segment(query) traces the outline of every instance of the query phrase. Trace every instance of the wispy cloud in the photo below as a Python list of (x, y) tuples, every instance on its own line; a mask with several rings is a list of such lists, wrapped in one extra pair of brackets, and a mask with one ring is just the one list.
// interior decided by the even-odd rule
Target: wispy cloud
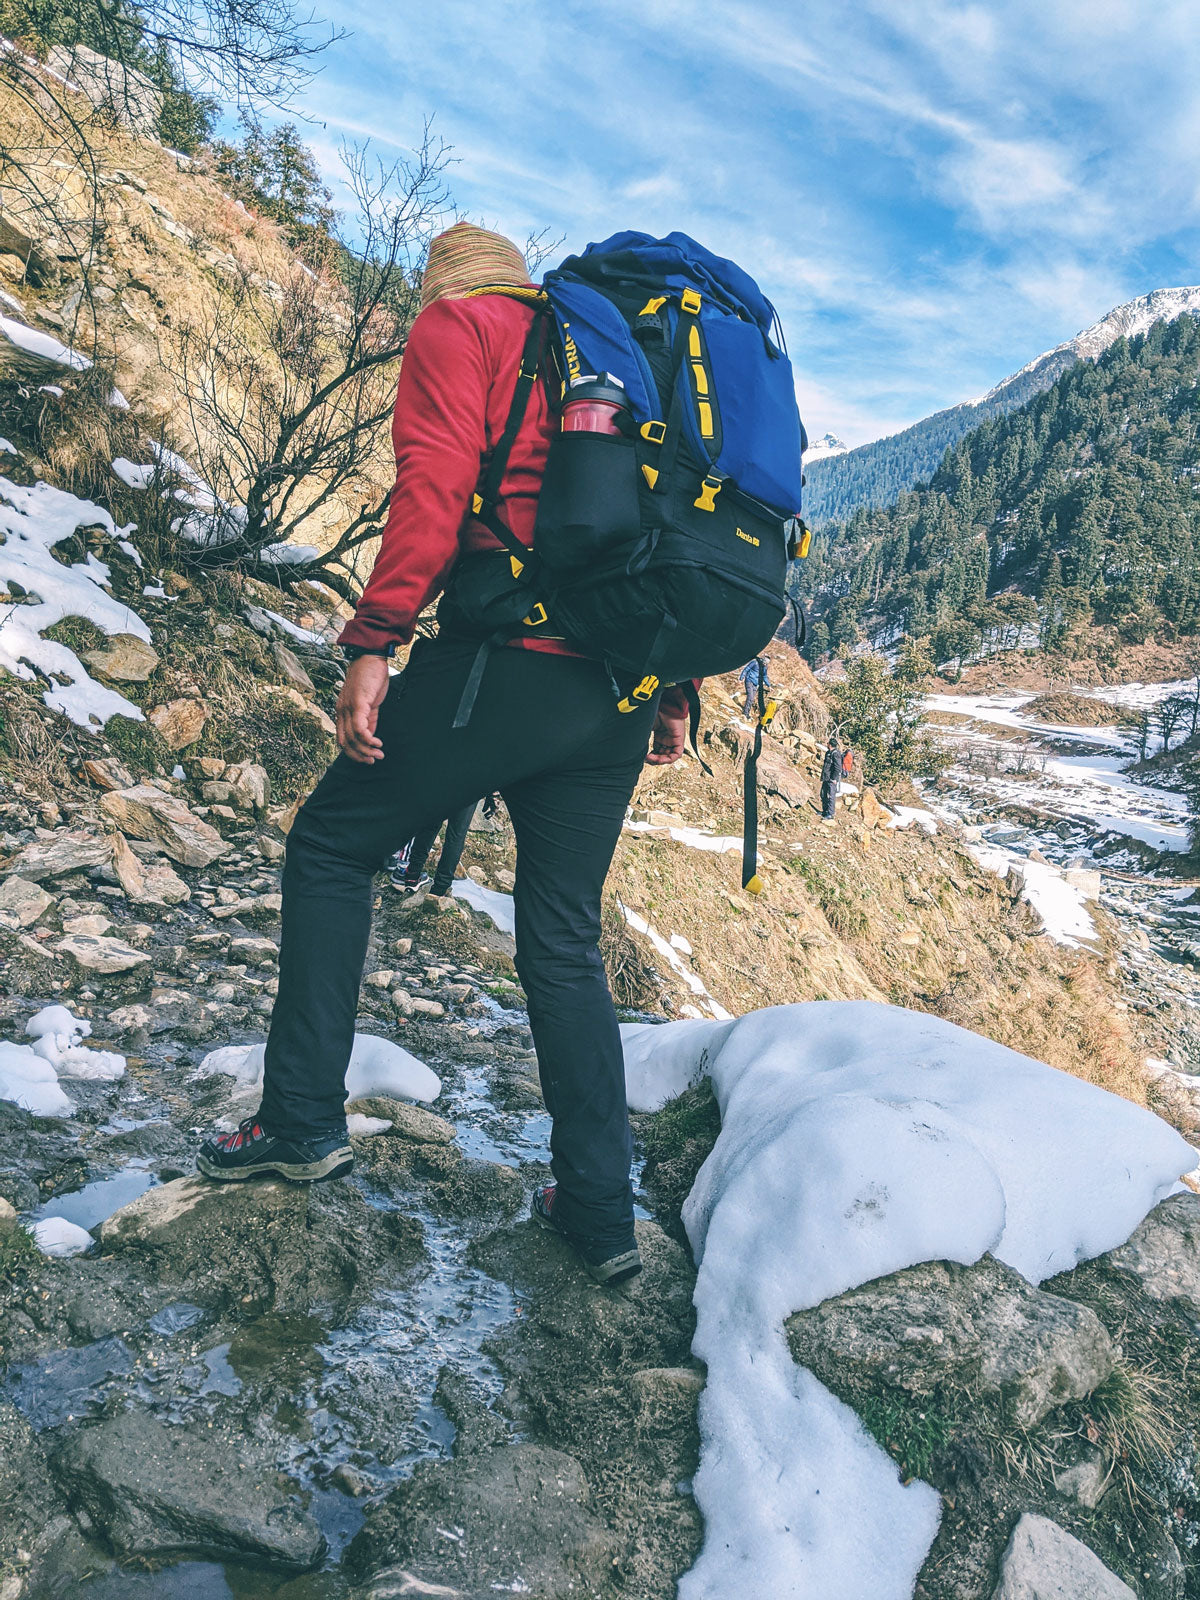
[(1152, 8), (1132, 0), (907, 0), (862, 0), (854, 7), (818, 0), (801, 8), (754, 0), (702, 8), (690, 0), (566, 0), (552, 8), (530, 1), (348, 0), (336, 12), (353, 36), (334, 50), (308, 101), (324, 165), (343, 136), (398, 150), (413, 143), (430, 113), (458, 158), (448, 177), (459, 209), (521, 237), (545, 225), (572, 249), (621, 227), (681, 228), (746, 265), (777, 304), (786, 325), (810, 430), (863, 440), (981, 390), (1126, 298), (1166, 282), (1200, 278), (1200, 187), (1191, 153), (1200, 145), (1200, 37), (1193, 0), (1163, 0)]

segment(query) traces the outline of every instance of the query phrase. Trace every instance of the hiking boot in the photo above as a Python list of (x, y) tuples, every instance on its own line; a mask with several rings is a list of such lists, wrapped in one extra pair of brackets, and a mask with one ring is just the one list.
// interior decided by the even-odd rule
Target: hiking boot
[(642, 1271), (642, 1263), (636, 1243), (626, 1250), (614, 1252), (611, 1246), (598, 1245), (568, 1230), (553, 1214), (557, 1185), (550, 1184), (535, 1191), (531, 1203), (531, 1215), (540, 1226), (559, 1233), (576, 1252), (589, 1275), (596, 1283), (611, 1286), (631, 1278)]
[(345, 1130), (334, 1130), (326, 1135), (304, 1140), (284, 1140), (269, 1134), (255, 1116), (244, 1120), (234, 1132), (217, 1135), (205, 1141), (197, 1154), (196, 1165), (201, 1174), (218, 1181), (239, 1181), (265, 1173), (278, 1175), (295, 1182), (322, 1181), (346, 1176), (353, 1168), (354, 1158)]
[(426, 874), (420, 874), (416, 879), (411, 879), (403, 872), (393, 872), (390, 876), (390, 880), (394, 888), (404, 894), (412, 895), (423, 891), (429, 888), (432, 879)]

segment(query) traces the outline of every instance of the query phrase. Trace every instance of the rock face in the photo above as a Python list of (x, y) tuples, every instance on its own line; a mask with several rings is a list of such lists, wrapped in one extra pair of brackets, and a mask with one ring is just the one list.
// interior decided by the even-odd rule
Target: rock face
[(1172, 1196), (1163, 1201), (1145, 1218), (1126, 1243), (1103, 1258), (1103, 1263), (1115, 1271), (1136, 1277), (1145, 1294), (1158, 1301), (1182, 1301), (1193, 1314), (1200, 1316), (1200, 1195), (1191, 1192)]
[(145, 75), (81, 44), (69, 46), (53, 45), (46, 60), (51, 69), (67, 79), (99, 109), (107, 112), (124, 126), (146, 138), (155, 139), (163, 102), (162, 91)]
[(157, 843), (171, 859), (185, 866), (204, 867), (228, 851), (229, 847), (216, 830), (192, 813), (182, 801), (149, 784), (138, 784), (133, 787), (104, 794), (100, 802), (101, 808), (124, 833), (132, 837)]
[(14, 875), (5, 880), (0, 886), (0, 924), (17, 928), (32, 926), (53, 902), (53, 897), (30, 880)]
[(197, 741), (201, 735), (209, 716), (208, 708), (200, 700), (177, 699), (155, 707), (149, 712), (149, 720), (158, 731), (172, 750), (178, 751), (186, 748)]
[(118, 1555), (148, 1557), (167, 1552), (249, 1557), (306, 1569), (318, 1564), (326, 1542), (315, 1522), (300, 1507), (297, 1497), (281, 1491), (271, 1463), (259, 1458), (244, 1435), (231, 1444), (207, 1429), (164, 1425), (143, 1411), (129, 1411), (74, 1433), (53, 1455), (53, 1469), (75, 1502), (81, 1506)]
[(865, 787), (860, 798), (860, 817), (865, 826), (872, 829), (878, 826), (887, 826), (894, 814), (880, 802), (873, 788)]
[(787, 1326), (793, 1356), (837, 1392), (859, 1392), (886, 1384), (920, 1395), (949, 1380), (975, 1394), (1000, 1399), (1014, 1424), (1027, 1429), (1068, 1400), (1084, 1398), (1112, 1373), (1115, 1357), (1110, 1337), (1091, 1309), (1033, 1288), (1013, 1270), (987, 1257), (970, 1267), (937, 1262), (918, 1266), (862, 1286), (791, 1318)]
[(1107, 1568), (1089, 1548), (1047, 1518), (1027, 1513), (1019, 1520), (1004, 1555), (999, 1582), (991, 1600), (1138, 1600), (1134, 1591)]
[(35, 840), (24, 846), (8, 867), (8, 871), (26, 879), (37, 882), (107, 863), (111, 857), (111, 844), (104, 835), (63, 829)]
[(105, 646), (85, 653), (81, 659), (91, 670), (104, 679), (116, 682), (145, 682), (159, 664), (159, 656), (149, 643), (136, 634), (122, 633), (112, 636)]
[[(433, 1583), (450, 1584), (445, 1593), (509, 1590), (548, 1600), (594, 1592), (609, 1574), (620, 1543), (590, 1510), (590, 1492), (578, 1462), (562, 1452), (529, 1443), (506, 1446), (459, 1460), (422, 1465), (368, 1516), (367, 1525), (351, 1546), (348, 1559), (352, 1569), (363, 1575), (399, 1560), (416, 1581), (408, 1592), (436, 1595)], [(461, 1530), (461, 1537), (446, 1538), (445, 1529)]]
[(328, 1311), (339, 1314), (367, 1293), (379, 1270), (399, 1270), (420, 1258), (420, 1226), (402, 1214), (375, 1212), (357, 1192), (346, 1185), (308, 1188), (283, 1182), (258, 1181), (247, 1185), (216, 1185), (198, 1177), (184, 1177), (149, 1190), (103, 1222), (99, 1237), (105, 1254), (130, 1254), (154, 1281), (178, 1289), (180, 1297), (211, 1306), (251, 1303), (267, 1311), (309, 1313)]

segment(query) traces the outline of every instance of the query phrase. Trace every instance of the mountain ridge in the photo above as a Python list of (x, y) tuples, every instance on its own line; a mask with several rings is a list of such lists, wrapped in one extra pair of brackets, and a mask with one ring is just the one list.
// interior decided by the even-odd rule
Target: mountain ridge
[(1144, 333), (1158, 321), (1171, 321), (1181, 315), (1200, 316), (1200, 286), (1161, 287), (1119, 305), (1069, 339), (1041, 353), (980, 396), (933, 413), (906, 428), (841, 453), (830, 451), (806, 455), (806, 521), (814, 525), (845, 519), (861, 506), (882, 509), (894, 503), (901, 493), (932, 476), (945, 452), (981, 423), (1010, 412), (1045, 390), (1078, 359), (1094, 360), (1120, 338)]

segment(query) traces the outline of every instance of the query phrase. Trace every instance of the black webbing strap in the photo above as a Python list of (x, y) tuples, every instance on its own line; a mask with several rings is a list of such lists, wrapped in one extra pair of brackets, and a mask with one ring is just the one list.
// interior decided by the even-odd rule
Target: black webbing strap
[(711, 768), (700, 754), (697, 742), (701, 716), (701, 704), (694, 680), (688, 679), (678, 685), (684, 696), (688, 709), (689, 716), (688, 745), (693, 755), (706, 775), (712, 777), (713, 773)]
[(530, 395), (538, 376), (547, 312), (539, 309), (534, 313), (523, 349), (506, 423), (479, 485), (477, 492), (486, 509), (494, 510), (511, 449), (525, 416)]
[(766, 712), (765, 667), (761, 658), (757, 658), (759, 670), (758, 685), (758, 716), (755, 727), (753, 744), (746, 758), (744, 772), (744, 818), (742, 864), (742, 887), (757, 893), (762, 885), (757, 873), (758, 835), (758, 810), (757, 765), (761, 752), (764, 721)]
[(696, 320), (695, 314), (681, 309), (678, 313), (671, 353), (670, 404), (666, 419), (666, 428), (658, 461), (658, 475), (654, 485), (654, 492), (665, 494), (669, 489), (681, 437), (684, 402), (679, 391), (679, 377), (686, 354), (688, 329)]

